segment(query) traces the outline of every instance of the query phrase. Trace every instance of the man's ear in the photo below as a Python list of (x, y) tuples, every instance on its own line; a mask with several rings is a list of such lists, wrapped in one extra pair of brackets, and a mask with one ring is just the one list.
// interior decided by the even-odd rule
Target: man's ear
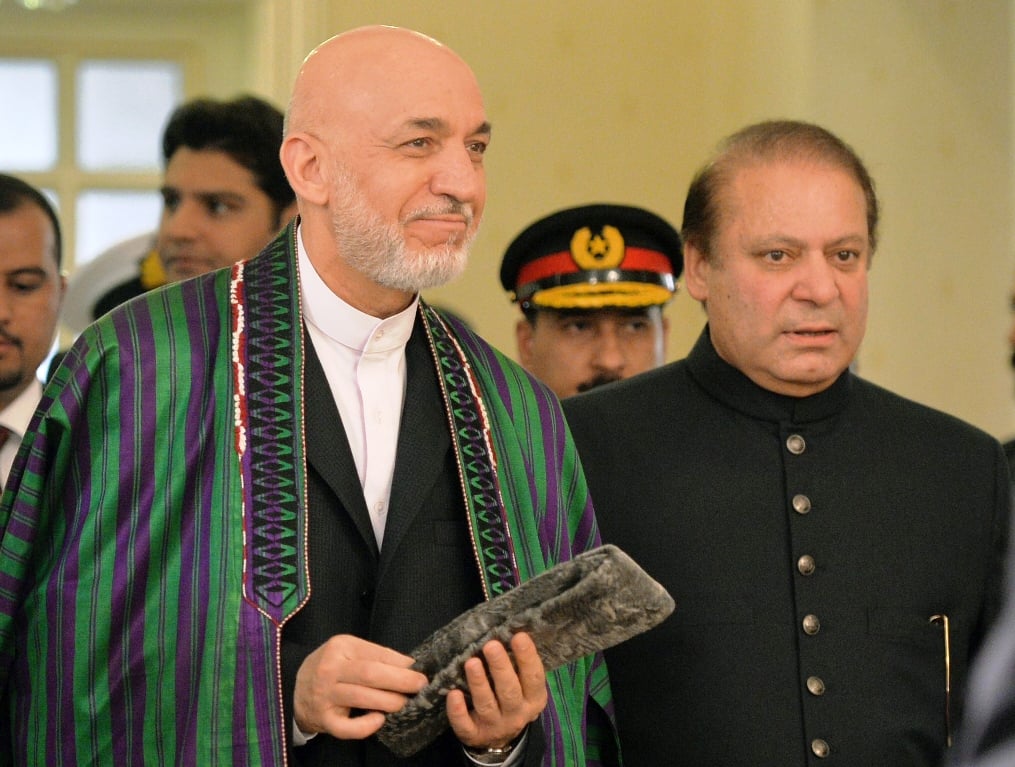
[(684, 282), (688, 293), (691, 297), (700, 302), (706, 302), (708, 295), (708, 272), (712, 267), (702, 252), (693, 244), (685, 243), (683, 248)]
[(516, 340), (519, 356), (519, 361), (523, 367), (528, 368), (531, 357), (531, 352), (534, 329), (533, 325), (524, 317), (517, 322), (515, 327), (516, 335)]
[(280, 161), (291, 186), (297, 197), (319, 206), (326, 206), (331, 191), (328, 183), (327, 174), (324, 170), (325, 147), (319, 140), (305, 133), (295, 133), (286, 137), (280, 148)]

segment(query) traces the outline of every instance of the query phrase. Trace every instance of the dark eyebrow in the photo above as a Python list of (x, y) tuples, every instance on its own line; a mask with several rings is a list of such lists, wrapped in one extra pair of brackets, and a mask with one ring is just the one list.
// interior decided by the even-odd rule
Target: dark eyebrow
[[(780, 235), (758, 239), (756, 250), (772, 250), (782, 247), (803, 248), (807, 244), (791, 235)], [(848, 234), (826, 244), (825, 248), (852, 247), (861, 247), (867, 243), (866, 238), (859, 234)]]
[[(443, 134), (450, 132), (450, 129), (446, 121), (440, 118), (414, 118), (406, 122), (407, 127), (430, 131)], [(492, 132), (492, 127), (489, 122), (485, 121), (472, 130), (470, 135), (484, 135), (489, 136)]]
[(212, 190), (210, 191), (199, 192), (192, 195), (205, 203), (212, 202), (223, 201), (244, 202), (246, 198), (241, 194), (232, 191), (222, 190)]
[(207, 190), (185, 193), (176, 187), (168, 186), (162, 186), (159, 191), (163, 197), (169, 194), (178, 197), (190, 196), (199, 200), (203, 203), (218, 201), (229, 201), (242, 202), (246, 199), (243, 194), (229, 190)]
[(869, 245), (868, 238), (861, 234), (854, 234), (852, 235), (846, 235), (828, 244), (832, 247), (839, 247), (860, 246)]
[(8, 278), (13, 278), (27, 276), (36, 276), (45, 278), (47, 276), (47, 272), (42, 267), (22, 267), (5, 272), (5, 276)]

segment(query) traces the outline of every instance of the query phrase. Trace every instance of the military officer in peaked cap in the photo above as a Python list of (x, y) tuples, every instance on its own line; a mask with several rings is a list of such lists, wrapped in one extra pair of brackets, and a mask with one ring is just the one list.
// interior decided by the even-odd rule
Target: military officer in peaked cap
[(656, 214), (638, 207), (612, 204), (590, 204), (558, 211), (531, 224), (512, 241), (505, 253), (500, 272), (501, 283), (524, 313), (515, 328), (520, 362), (562, 398), (663, 365), (669, 324), (662, 310), (675, 294), (682, 269), (681, 240), (674, 227)]

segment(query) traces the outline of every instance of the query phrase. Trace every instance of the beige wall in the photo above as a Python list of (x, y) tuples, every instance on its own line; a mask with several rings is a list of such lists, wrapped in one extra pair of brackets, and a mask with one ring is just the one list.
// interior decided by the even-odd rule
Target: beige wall
[[(820, 121), (850, 141), (871, 166), (884, 204), (882, 243), (871, 275), (872, 305), (868, 334), (857, 364), (862, 375), (906, 395), (956, 414), (1003, 438), (1015, 433), (1013, 376), (1007, 362), (1008, 297), (1015, 270), (1013, 212), (1013, 3), (1002, 0), (784, 0), (703, 3), (687, 0), (557, 3), (522, 0), (501, 4), (399, 0), (329, 2), (325, 34), (365, 23), (392, 23), (413, 27), (445, 41), (472, 63), (484, 88), (496, 135), (488, 160), (490, 196), (486, 218), (468, 274), (456, 284), (429, 296), (462, 312), (485, 335), (513, 355), (515, 312), (501, 295), (496, 275), (503, 248), (526, 223), (555, 208), (599, 199), (645, 205), (679, 223), (687, 181), (717, 139), (749, 121), (782, 116)], [(669, 350), (671, 359), (684, 355), (702, 326), (702, 311), (684, 294), (669, 308), (674, 328)]]
[[(211, 0), (81, 0), (109, 5), (101, 24), (93, 29), (79, 12), (73, 33), (157, 41), (168, 27), (143, 22), (141, 9), (171, 15), (191, 30), (206, 56), (205, 91), (225, 96), (246, 88), (283, 103), (300, 60), (315, 43), (343, 29), (371, 22), (410, 26), (444, 40), (473, 64), (485, 92), (495, 138), (488, 159), (490, 202), (471, 266), (465, 278), (428, 296), (461, 312), (492, 341), (514, 355), (514, 312), (496, 282), (500, 255), (513, 236), (531, 220), (559, 207), (597, 200), (644, 204), (679, 224), (684, 191), (692, 173), (720, 137), (748, 122), (769, 117), (793, 117), (820, 121), (852, 143), (872, 168), (884, 205), (882, 244), (871, 275), (872, 305), (868, 335), (858, 362), (861, 374), (898, 392), (961, 416), (1002, 438), (1015, 433), (1015, 392), (1007, 358), (1008, 295), (1015, 272), (1015, 170), (1013, 162), (1015, 0), (730, 0), (703, 3), (696, 0), (586, 1), (518, 0), (508, 3), (444, 0), (253, 0), (220, 4)], [(674, 329), (669, 350), (671, 359), (684, 355), (702, 326), (702, 311), (684, 294), (669, 309)], [(9, 26), (0, 14), (0, 45)], [(71, 31), (49, 22), (54, 35)]]
[(872, 294), (868, 336), (860, 355), (860, 373), (895, 390), (959, 415), (1004, 438), (1015, 433), (1012, 372), (1007, 364), (1008, 301), (1015, 272), (1012, 182), (1014, 177), (1012, 120), (1013, 91), (1012, 4), (987, 0), (974, 2), (854, 0), (816, 4), (816, 31), (808, 98), (813, 116), (849, 137), (866, 156), (884, 203), (882, 244), (871, 275)]
[(246, 2), (202, 2), (195, 4), (182, 0), (177, 7), (168, 0), (80, 0), (81, 5), (59, 13), (44, 11), (27, 12), (13, 5), (12, 0), (0, 0), (0, 55), (30, 51), (36, 48), (37, 41), (65, 41), (68, 46), (82, 46), (99, 55), (163, 56), (165, 51), (188, 50), (194, 65), (188, 74), (195, 89), (188, 96), (207, 93), (226, 97), (258, 85), (251, 76), (250, 61), (254, 59), (258, 46), (251, 33), (256, 7)]

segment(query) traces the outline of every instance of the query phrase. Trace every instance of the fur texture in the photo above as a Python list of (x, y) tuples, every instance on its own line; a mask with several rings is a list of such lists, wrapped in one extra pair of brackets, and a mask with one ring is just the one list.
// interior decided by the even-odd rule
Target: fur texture
[(665, 589), (646, 574), (630, 557), (614, 545), (605, 545), (559, 564), (508, 592), (468, 610), (429, 637), (411, 653), (416, 660), (413, 667), (428, 676), (430, 682), (399, 711), (388, 715), (385, 723), (376, 735), (396, 755), (407, 758), (427, 745), (448, 726), (445, 708), (446, 695), (452, 688), (467, 690), (463, 667), (464, 661), (478, 654), (483, 645), (494, 638), (506, 644), (517, 631), (531, 634), (547, 671), (619, 643), (657, 625), (673, 611), (675, 603)]

